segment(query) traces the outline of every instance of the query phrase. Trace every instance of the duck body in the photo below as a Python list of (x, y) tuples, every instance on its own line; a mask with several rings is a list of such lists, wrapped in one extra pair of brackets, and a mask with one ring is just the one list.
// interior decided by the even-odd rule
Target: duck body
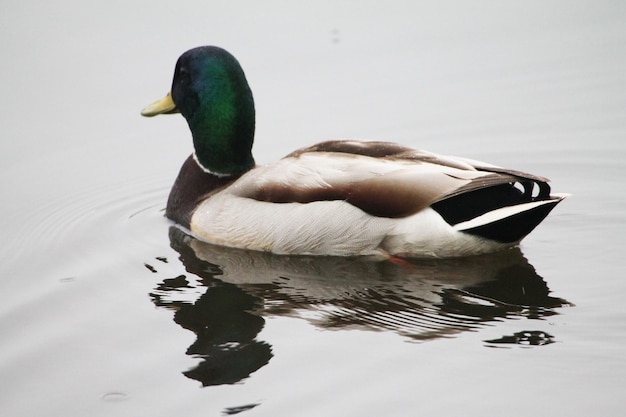
[(201, 240), (220, 245), (284, 254), (350, 256), (364, 255), (417, 257), (424, 256), (445, 257), (464, 256), (498, 251), (516, 245), (541, 222), (566, 195), (552, 194), (546, 178), (462, 158), (437, 155), (388, 142), (366, 142), (351, 140), (322, 142), (293, 152), (277, 162), (261, 166), (255, 165), (251, 153), (254, 131), (254, 107), (251, 93), (239, 64), (228, 52), (216, 47), (199, 47), (184, 53), (177, 62), (171, 94), (142, 111), (145, 116), (180, 111), (187, 120), (193, 135), (195, 152), (185, 162), (174, 184), (167, 203), (166, 215)]

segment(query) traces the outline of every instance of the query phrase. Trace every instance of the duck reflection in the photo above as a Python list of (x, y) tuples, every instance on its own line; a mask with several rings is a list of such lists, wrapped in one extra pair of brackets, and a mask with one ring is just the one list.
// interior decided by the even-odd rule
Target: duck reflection
[(283, 256), (219, 247), (198, 241), (173, 226), (170, 230), (170, 245), (178, 252), (185, 268), (193, 277), (182, 276), (163, 280), (151, 295), (155, 305), (175, 309), (174, 322), (195, 333), (197, 338), (186, 353), (201, 358), (201, 363), (184, 374), (190, 378), (200, 381), (204, 386), (237, 383), (268, 363), (272, 356), (271, 345), (256, 338), (264, 326), (264, 317), (273, 315), (301, 317), (324, 329), (363, 328), (373, 330), (392, 331), (416, 341), (452, 336), (460, 332), (479, 328), (496, 319), (511, 316), (540, 318), (556, 314), (556, 308), (568, 303), (564, 300), (550, 296), (548, 286), (517, 249), (499, 253), (460, 259), (438, 260), (377, 261), (358, 258)]

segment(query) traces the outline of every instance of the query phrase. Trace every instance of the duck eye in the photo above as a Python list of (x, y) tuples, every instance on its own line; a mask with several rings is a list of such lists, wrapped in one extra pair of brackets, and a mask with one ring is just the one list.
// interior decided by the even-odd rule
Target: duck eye
[(180, 67), (177, 72), (177, 78), (178, 78), (180, 82), (188, 82), (190, 77), (190, 74), (188, 70), (184, 67)]

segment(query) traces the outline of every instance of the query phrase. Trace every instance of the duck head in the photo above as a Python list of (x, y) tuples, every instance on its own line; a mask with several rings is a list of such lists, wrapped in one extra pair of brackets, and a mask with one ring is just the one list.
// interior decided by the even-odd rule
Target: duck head
[(195, 159), (205, 171), (224, 177), (239, 175), (255, 165), (252, 153), (255, 125), (255, 113), (253, 97), (244, 73), (238, 61), (229, 53), (223, 49), (212, 46), (204, 46), (192, 49), (181, 55), (176, 64), (171, 90), (166, 96), (143, 109), (141, 115), (148, 117), (163, 114), (181, 113), (187, 121), (193, 137)]

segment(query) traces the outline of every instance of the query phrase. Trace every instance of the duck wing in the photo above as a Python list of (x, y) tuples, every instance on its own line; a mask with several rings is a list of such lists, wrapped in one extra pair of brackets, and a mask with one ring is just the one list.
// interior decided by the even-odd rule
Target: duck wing
[[(345, 201), (374, 216), (392, 218), (408, 217), (429, 206), (438, 207), (441, 212), (454, 219), (451, 223), (465, 220), (492, 209), (548, 196), (549, 190), (547, 179), (466, 159), (438, 155), (388, 142), (332, 141), (321, 143), (295, 151), (276, 163), (256, 168), (253, 175), (243, 176), (231, 190), (242, 197), (273, 203), (303, 203), (340, 200)], [(476, 194), (470, 207), (444, 203), (456, 197)], [(538, 185), (539, 191), (533, 194), (534, 183)], [(480, 190), (490, 190), (490, 192), (474, 194)], [(515, 182), (522, 185), (518, 188), (514, 187)], [(486, 203), (476, 204), (486, 198)]]

